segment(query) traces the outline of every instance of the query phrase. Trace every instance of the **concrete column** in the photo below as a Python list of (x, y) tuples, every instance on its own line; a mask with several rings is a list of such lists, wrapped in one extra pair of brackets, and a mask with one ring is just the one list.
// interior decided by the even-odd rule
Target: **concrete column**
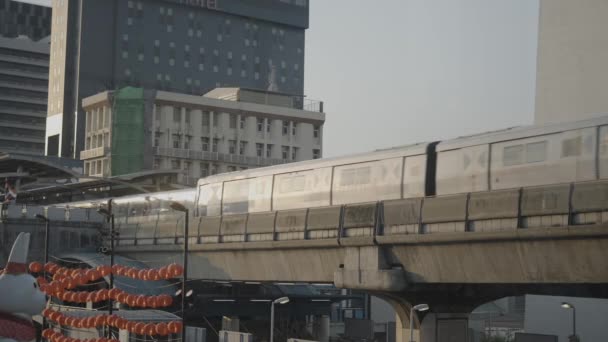
[(240, 326), (240, 322), (239, 318), (235, 316), (229, 317), (224, 316), (222, 319), (222, 330), (239, 332)]
[(313, 336), (315, 336), (316, 340), (320, 342), (328, 342), (330, 333), (330, 319), (328, 315), (322, 315), (318, 316), (313, 316), (315, 321), (313, 325)]

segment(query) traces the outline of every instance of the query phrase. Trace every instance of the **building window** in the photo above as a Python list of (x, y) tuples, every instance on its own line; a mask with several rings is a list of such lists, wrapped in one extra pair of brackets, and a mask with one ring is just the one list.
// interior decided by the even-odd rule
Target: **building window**
[(181, 148), (181, 136), (178, 134), (173, 134), (172, 136), (173, 144), (173, 148)]
[(212, 148), (212, 152), (217, 152), (218, 150), (218, 148), (219, 138), (213, 138)]
[(186, 173), (189, 177), (191, 166), (191, 161), (184, 161), (183, 164), (183, 170), (187, 172)]
[(292, 125), (292, 136), (295, 136), (296, 134), (297, 123), (295, 122), (293, 122)]
[(180, 168), (180, 161), (176, 159), (172, 159), (171, 162), (171, 166), (173, 170), (179, 170)]
[(245, 118), (241, 116), (240, 118), (240, 122), (239, 123), (240, 129), (244, 129), (245, 127)]
[(230, 123), (229, 127), (232, 129), (236, 129), (237, 119), (237, 118), (236, 114), (229, 114), (230, 116)]
[(211, 164), (210, 170), (210, 174), (213, 175), (217, 174), (218, 172), (218, 164)]
[(186, 124), (190, 124), (191, 120), (191, 109), (187, 108), (186, 108), (185, 115), (185, 122)]
[(297, 147), (292, 147), (291, 159), (295, 161), (296, 159), (297, 161), (298, 149)]
[(289, 131), (289, 122), (287, 121), (283, 121), (282, 132), (283, 135), (287, 135)]
[(212, 112), (211, 111), (210, 115), (213, 116), (213, 127), (217, 127), (218, 126), (219, 116), (220, 115), (215, 114)]
[(209, 151), (209, 138), (207, 137), (202, 137), (201, 139), (202, 151), (206, 151), (205, 152)]
[(209, 127), (210, 123), (210, 112), (208, 111), (203, 111), (202, 114), (202, 126)]
[(313, 130), (313, 134), (314, 138), (319, 138), (320, 134), (320, 126), (316, 125), (315, 125)]
[(244, 155), (245, 153), (246, 148), (247, 144), (247, 142), (245, 141), (240, 141), (239, 144), (239, 153), (240, 155)]
[(154, 145), (155, 147), (159, 147), (160, 145), (160, 140), (162, 136), (162, 133), (160, 132), (155, 132)]
[(173, 107), (173, 121), (177, 123), (180, 123), (181, 121), (181, 109), (178, 107)]
[(313, 159), (319, 159), (321, 156), (320, 150), (318, 149), (313, 149)]
[(270, 133), (268, 132), (270, 132), (271, 124), (272, 120), (268, 119), (266, 121), (266, 132)]
[(259, 143), (256, 143), (256, 154), (258, 157), (262, 157), (263, 155), (263, 148), (264, 148), (263, 144)]
[(191, 141), (192, 137), (187, 135), (186, 137), (185, 135), (184, 148), (185, 149), (190, 149), (191, 143)]
[(264, 121), (265, 120), (261, 118), (257, 118), (257, 131), (259, 132), (263, 132)]
[(229, 140), (229, 153), (232, 154), (236, 154), (236, 140)]
[(232, 166), (230, 165), (228, 166), (227, 167), (227, 171), (229, 172), (233, 172), (237, 171), (237, 170), (236, 166)]
[(200, 177), (207, 177), (209, 174), (209, 164), (207, 163), (201, 162), (200, 165)]
[(160, 169), (161, 167), (161, 159), (159, 158), (154, 158), (154, 162), (153, 167), (155, 169)]
[(287, 158), (288, 160), (289, 154), (289, 146), (282, 146), (282, 159), (286, 160)]
[(270, 158), (272, 154), (273, 145), (271, 144), (267, 144), (266, 155), (267, 158)]

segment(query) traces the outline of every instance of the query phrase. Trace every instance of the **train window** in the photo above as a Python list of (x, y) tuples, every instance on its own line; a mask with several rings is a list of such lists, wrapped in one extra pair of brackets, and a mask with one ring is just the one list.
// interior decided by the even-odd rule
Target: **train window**
[(306, 182), (306, 175), (297, 175), (285, 177), (281, 179), (278, 185), (279, 193), (284, 194), (282, 193), (287, 193), (300, 192), (305, 190)]
[(384, 160), (357, 164), (340, 166), (336, 166), (334, 170), (334, 179), (332, 187), (333, 198), (332, 205), (338, 204), (357, 203), (371, 201), (393, 199), (397, 199), (401, 197), (401, 183), (402, 177), (403, 157)]
[(278, 210), (295, 209), (311, 207), (325, 206), (329, 205), (331, 178), (332, 168), (323, 168), (319, 169), (276, 175), (274, 180), (273, 209)]
[(270, 198), (272, 187), (272, 176), (267, 176), (262, 177), (226, 182), (224, 183), (223, 206), (222, 214), (234, 214), (251, 212), (270, 211)]
[(221, 206), (223, 183), (216, 183), (212, 184), (207, 184), (200, 187), (199, 192), (199, 200), (198, 205), (199, 215), (204, 216), (216, 216), (221, 214)]
[(523, 164), (523, 145), (515, 145), (513, 146), (508, 146), (504, 147), (503, 152), (503, 166), (511, 166)]
[(582, 138), (583, 137), (579, 136), (577, 137), (568, 139), (564, 139), (562, 142), (562, 146), (561, 157), (563, 158), (575, 156), (580, 156), (582, 152)]
[(526, 144), (526, 163), (542, 162), (546, 160), (547, 150), (547, 141), (538, 142), (530, 143)]
[(229, 214), (248, 213), (249, 203), (250, 179), (241, 180), (226, 182), (224, 184), (223, 205), (222, 214)]
[(369, 165), (364, 167), (342, 170), (340, 181), (340, 186), (364, 185), (370, 183), (371, 168)]

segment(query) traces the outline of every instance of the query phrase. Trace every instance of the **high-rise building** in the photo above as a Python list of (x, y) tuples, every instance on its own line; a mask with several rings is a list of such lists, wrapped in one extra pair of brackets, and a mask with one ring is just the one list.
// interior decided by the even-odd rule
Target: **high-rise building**
[(608, 31), (608, 0), (541, 0), (539, 20), (535, 117), (535, 122), (539, 124), (554, 122), (577, 120), (608, 113), (608, 97), (606, 93), (608, 89), (608, 70), (606, 63), (608, 56), (608, 41), (605, 36)]
[(203, 96), (128, 87), (112, 92), (103, 92), (84, 99), (83, 106), (86, 113), (85, 136), (85, 149), (79, 154), (85, 165), (85, 174), (93, 176), (106, 177), (135, 173), (148, 170), (167, 170), (180, 171), (177, 182), (186, 185), (194, 185), (199, 178), (219, 173), (317, 158), (322, 156), (322, 137), (325, 118), (322, 103), (308, 101), (304, 109), (300, 109), (301, 98), (278, 93), (239, 88), (218, 88)]
[(51, 25), (51, 8), (12, 0), (0, 0), (0, 36), (7, 38), (15, 38), (21, 36), (28, 36), (32, 41), (37, 41), (50, 35)]
[(53, 0), (51, 64), (46, 143), (47, 154), (78, 157), (85, 144), (85, 122), (81, 104), (83, 98), (107, 90), (118, 89), (126, 85), (197, 95), (201, 95), (217, 87), (244, 87), (299, 95), (303, 94), (304, 62), (304, 33), (308, 25), (308, 5), (306, 0), (67, 0)]
[(46, 118), (49, 60), (49, 41), (51, 8), (7, 0), (0, 0), (0, 151), (32, 155), (40, 155), (44, 153), (45, 139), (45, 124)]

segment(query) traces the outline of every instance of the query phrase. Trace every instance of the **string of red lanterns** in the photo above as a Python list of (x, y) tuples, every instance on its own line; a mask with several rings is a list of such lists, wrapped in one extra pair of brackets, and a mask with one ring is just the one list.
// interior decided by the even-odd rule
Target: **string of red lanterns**
[(72, 269), (60, 266), (52, 262), (43, 265), (38, 262), (32, 262), (29, 266), (30, 273), (39, 273), (45, 271), (53, 275), (71, 276), (72, 277), (79, 275), (91, 281), (95, 281), (112, 273), (116, 276), (128, 277), (130, 278), (149, 281), (164, 280), (180, 277), (183, 273), (183, 267), (175, 263), (158, 268), (153, 268), (139, 269), (127, 266), (119, 265), (115, 265), (111, 267), (107, 265), (99, 266), (95, 268), (86, 270), (82, 269)]
[(49, 320), (63, 326), (82, 329), (95, 328), (106, 326), (114, 327), (119, 329), (124, 330), (141, 335), (158, 336), (166, 336), (169, 334), (179, 333), (182, 328), (182, 321), (172, 321), (167, 323), (163, 322), (159, 323), (147, 323), (127, 320), (117, 315), (110, 315), (104, 314), (82, 318), (65, 315), (61, 312), (50, 309), (45, 309), (42, 314)]
[[(50, 282), (45, 276), (39, 276), (37, 280), (42, 291), (48, 295), (56, 297), (66, 302), (79, 303), (107, 301), (109, 299), (134, 307), (143, 308), (158, 308), (172, 306), (173, 298), (169, 295), (150, 296), (130, 294), (117, 288), (92, 291), (68, 291), (77, 287), (96, 282), (102, 278), (112, 274), (146, 281), (163, 280), (180, 277), (183, 273), (183, 266), (174, 264), (158, 268), (136, 269), (128, 266), (116, 265), (112, 267), (105, 265), (90, 269), (70, 268), (62, 267), (52, 262), (43, 265), (38, 262), (32, 262), (29, 266), (30, 273), (39, 274), (44, 271), (50, 276)], [(69, 316), (57, 311), (48, 308), (43, 311), (43, 316), (49, 320), (63, 326), (67, 326), (75, 328), (94, 328), (106, 325), (141, 335), (158, 336), (167, 336), (168, 334), (181, 332), (183, 325), (182, 321), (174, 321), (166, 323), (148, 323), (131, 321), (124, 319), (117, 315), (108, 315), (104, 314), (82, 318)], [(42, 336), (51, 342), (119, 342), (114, 339), (98, 338), (83, 340), (68, 337), (52, 329), (45, 329)]]

